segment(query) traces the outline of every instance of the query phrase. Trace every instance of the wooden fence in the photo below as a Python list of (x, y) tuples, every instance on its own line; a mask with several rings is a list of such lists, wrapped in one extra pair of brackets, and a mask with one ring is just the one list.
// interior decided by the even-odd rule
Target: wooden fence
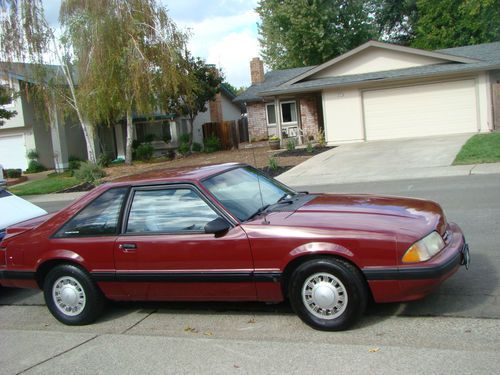
[(220, 141), (222, 149), (227, 150), (234, 149), (238, 149), (239, 143), (248, 141), (248, 127), (246, 121), (224, 121), (220, 123), (214, 122), (206, 123), (202, 125), (203, 135), (204, 140), (212, 136), (216, 136)]

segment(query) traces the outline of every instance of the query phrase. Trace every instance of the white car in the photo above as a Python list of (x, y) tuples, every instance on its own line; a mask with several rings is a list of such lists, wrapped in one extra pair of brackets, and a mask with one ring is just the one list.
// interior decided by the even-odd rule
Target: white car
[(5, 187), (6, 185), (6, 180), (5, 180), (3, 168), (1, 164), (0, 165), (0, 189)]
[(19, 197), (0, 187), (0, 242), (4, 236), (5, 230), (8, 226), (30, 219), (47, 214), (47, 212), (41, 208)]

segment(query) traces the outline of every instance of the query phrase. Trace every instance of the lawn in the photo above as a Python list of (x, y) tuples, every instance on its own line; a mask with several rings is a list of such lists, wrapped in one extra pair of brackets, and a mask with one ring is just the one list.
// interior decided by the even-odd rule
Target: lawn
[(483, 134), (478, 134), (469, 139), (459, 152), (453, 164), (457, 165), (487, 163), (500, 162), (500, 133)]
[(68, 173), (63, 173), (61, 174), (53, 174), (46, 178), (41, 180), (38, 180), (26, 183), (19, 186), (14, 186), (8, 190), (12, 191), (11, 192), (17, 195), (22, 195), (45, 194), (57, 192), (62, 190), (79, 184), (80, 183), (75, 177), (71, 177)]

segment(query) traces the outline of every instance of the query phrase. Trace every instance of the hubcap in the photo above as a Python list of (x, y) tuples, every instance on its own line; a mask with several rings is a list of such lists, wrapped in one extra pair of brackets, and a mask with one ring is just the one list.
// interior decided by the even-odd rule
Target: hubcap
[(310, 313), (317, 317), (324, 319), (334, 319), (341, 315), (346, 309), (348, 301), (347, 293), (345, 287), (340, 280), (331, 274), (327, 273), (317, 273), (308, 277), (304, 282), (302, 290), (302, 298), (304, 304)]
[(54, 284), (52, 290), (52, 296), (56, 306), (62, 313), (68, 316), (76, 316), (82, 312), (86, 303), (86, 297), (84, 289), (76, 279), (70, 276), (65, 276), (58, 279)]

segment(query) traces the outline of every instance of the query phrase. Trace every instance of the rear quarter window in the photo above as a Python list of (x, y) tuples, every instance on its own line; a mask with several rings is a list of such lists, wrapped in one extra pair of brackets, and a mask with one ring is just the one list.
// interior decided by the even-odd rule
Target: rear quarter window
[(72, 218), (55, 234), (54, 238), (80, 237), (91, 236), (116, 235), (120, 213), (128, 188), (115, 188), (107, 191), (98, 197)]

